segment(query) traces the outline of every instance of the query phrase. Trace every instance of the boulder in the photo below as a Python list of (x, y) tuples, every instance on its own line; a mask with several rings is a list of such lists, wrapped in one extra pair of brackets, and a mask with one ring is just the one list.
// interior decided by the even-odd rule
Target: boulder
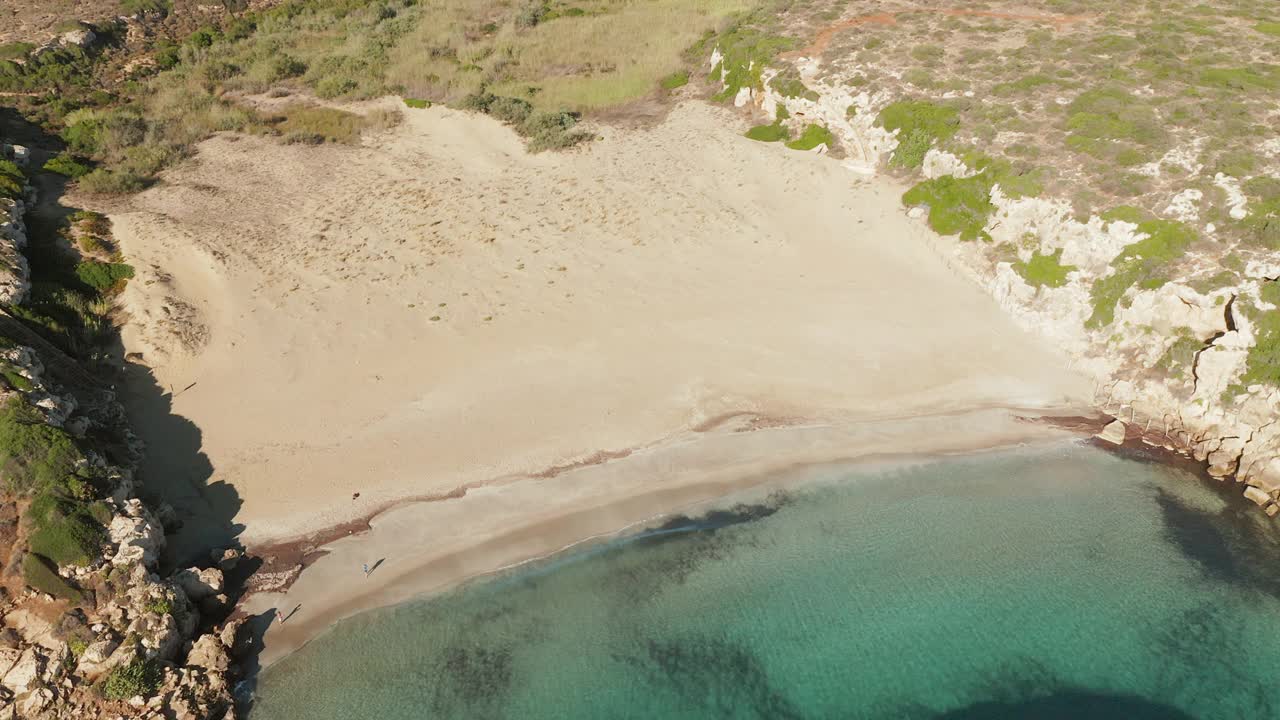
[(164, 531), (162, 526), (136, 498), (124, 503), (124, 513), (114, 517), (109, 527), (109, 536), (112, 543), (117, 545), (118, 549), (111, 561), (116, 567), (138, 563), (149, 567), (154, 565), (164, 544)]
[(1126, 434), (1126, 424), (1119, 420), (1114, 420), (1104, 427), (1103, 430), (1095, 435), (1100, 439), (1118, 445), (1123, 444)]
[(207, 598), (220, 594), (224, 588), (224, 579), (222, 571), (216, 568), (201, 569), (189, 568), (175, 572), (171, 579), (193, 602), (199, 602)]
[(221, 673), (226, 671), (230, 665), (231, 661), (226, 648), (217, 635), (211, 634), (206, 634), (197, 639), (188, 655), (187, 665), (203, 668), (211, 672)]
[(0, 678), (3, 678), (16, 663), (21, 656), (22, 652), (17, 648), (0, 648)]
[(1245, 487), (1244, 496), (1259, 506), (1264, 506), (1271, 502), (1272, 498), (1266, 492), (1259, 488), (1250, 485)]
[(62, 34), (59, 39), (64, 46), (74, 46), (83, 48), (88, 46), (96, 40), (97, 36), (89, 27), (82, 26)]
[(24, 650), (19, 658), (3, 677), (2, 684), (16, 694), (20, 695), (28, 691), (32, 685), (36, 682), (44, 668), (45, 658), (35, 647), (29, 647)]
[(241, 552), (233, 548), (220, 551), (216, 550), (212, 554), (212, 560), (223, 573), (228, 573), (235, 569), (239, 562), (242, 556)]
[(54, 702), (55, 696), (52, 690), (48, 688), (40, 688), (31, 693), (22, 703), (21, 706), (23, 717), (34, 717)]

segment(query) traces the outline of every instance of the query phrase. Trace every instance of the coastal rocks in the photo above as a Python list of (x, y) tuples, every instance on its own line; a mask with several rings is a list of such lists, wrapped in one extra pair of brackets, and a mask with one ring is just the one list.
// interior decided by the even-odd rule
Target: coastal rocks
[(109, 527), (109, 538), (119, 548), (111, 560), (112, 565), (120, 567), (139, 563), (147, 567), (154, 566), (158, 558), (158, 554), (164, 545), (163, 528), (138, 499), (132, 499), (125, 504), (124, 513), (114, 517)]
[(171, 579), (193, 602), (198, 602), (222, 593), (224, 586), (224, 579), (222, 571), (216, 568), (201, 569), (189, 568), (175, 573)]
[(1246, 486), (1243, 493), (1246, 498), (1260, 506), (1264, 506), (1271, 502), (1272, 498), (1266, 492), (1259, 488), (1252, 486)]
[(976, 172), (966, 166), (964, 162), (957, 156), (949, 152), (935, 148), (930, 148), (924, 156), (921, 171), (926, 178), (931, 179), (947, 175), (959, 178), (965, 178), (973, 176)]
[(273, 592), (285, 589), (294, 581), (301, 572), (302, 568), (301, 563), (285, 570), (276, 572), (259, 572), (250, 577), (245, 583), (247, 591), (252, 593), (265, 592)]
[(4, 676), (0, 683), (16, 695), (21, 695), (27, 692), (36, 682), (44, 670), (46, 659), (37, 647), (31, 646), (24, 650), (17, 661)]
[(30, 288), (30, 271), (28, 262), (21, 250), (27, 243), (26, 227), (23, 221), (26, 209), (24, 201), (0, 198), (0, 302), (11, 304), (18, 303), (24, 300)]
[(1119, 420), (1114, 420), (1104, 427), (1102, 431), (1096, 434), (1096, 438), (1118, 445), (1123, 444), (1126, 436), (1126, 427), (1125, 423)]
[(188, 655), (187, 661), (188, 665), (219, 673), (225, 672), (230, 666), (231, 662), (227, 648), (214, 634), (206, 634), (197, 639)]

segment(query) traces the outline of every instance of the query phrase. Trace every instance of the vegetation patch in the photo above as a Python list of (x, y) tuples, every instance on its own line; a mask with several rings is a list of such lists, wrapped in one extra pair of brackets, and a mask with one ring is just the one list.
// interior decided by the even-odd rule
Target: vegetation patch
[(1166, 351), (1155, 363), (1155, 367), (1170, 376), (1183, 377), (1190, 372), (1194, 365), (1196, 354), (1206, 346), (1204, 342), (1194, 337), (1188, 328), (1179, 327), (1174, 341)]
[(11, 161), (0, 159), (0, 197), (11, 199), (21, 199), (24, 194), (24, 187), (26, 183), (25, 176), (19, 167)]
[(795, 150), (808, 151), (825, 144), (829, 148), (835, 145), (834, 137), (828, 129), (818, 124), (809, 124), (797, 139), (786, 143), (787, 147)]
[(518, 134), (527, 139), (529, 151), (536, 153), (544, 150), (566, 148), (591, 139), (593, 134), (574, 129), (579, 117), (575, 114), (565, 111), (553, 112), (535, 111), (532, 104), (522, 99), (498, 96), (486, 91), (465, 98), (461, 105), (463, 109), (484, 113), (493, 116), (513, 128)]
[(87, 260), (77, 264), (75, 272), (78, 280), (99, 293), (116, 292), (123, 288), (125, 282), (134, 276), (134, 267), (124, 263), (106, 263), (94, 260)]
[(690, 77), (688, 71), (682, 70), (666, 76), (661, 79), (659, 84), (664, 89), (670, 91), (686, 85)]
[(72, 155), (64, 152), (46, 161), (43, 166), (44, 170), (62, 175), (74, 179), (82, 177), (92, 171), (89, 166), (79, 161)]
[(44, 560), (33, 554), (27, 554), (23, 559), (22, 567), (24, 583), (38, 591), (47, 593), (57, 598), (65, 599), (78, 604), (84, 600), (83, 594), (67, 580), (58, 575), (55, 569)]
[(790, 136), (788, 129), (780, 122), (776, 122), (772, 124), (755, 126), (748, 130), (745, 134), (747, 138), (763, 142), (775, 142), (788, 140)]
[(997, 184), (1008, 197), (1027, 197), (1039, 195), (1043, 191), (1039, 170), (1012, 166), (1007, 162), (976, 155), (964, 159), (980, 172), (966, 179), (945, 175), (919, 183), (905, 193), (901, 201), (908, 206), (927, 206), (929, 210), (928, 220), (931, 228), (942, 235), (958, 234), (961, 240), (992, 240), (985, 227), (995, 207), (991, 201), (991, 192)]
[(73, 477), (84, 457), (65, 431), (46, 424), (42, 416), (20, 397), (12, 396), (0, 406), (0, 470), (10, 491), (19, 493), (66, 486), (68, 479)]
[(118, 667), (109, 674), (102, 685), (103, 694), (110, 700), (125, 700), (138, 696), (149, 698), (154, 695), (162, 678), (160, 666), (155, 660), (147, 660), (141, 657), (135, 657), (129, 664)]
[(25, 58), (27, 54), (36, 47), (33, 43), (25, 42), (9, 42), (0, 44), (0, 60), (12, 60)]
[(363, 118), (357, 114), (333, 108), (305, 106), (294, 106), (285, 109), (281, 117), (273, 118), (275, 127), (284, 137), (287, 142), (311, 142), (313, 138), (321, 142), (331, 142), (353, 144), (358, 142), (365, 123)]
[(768, 34), (750, 27), (737, 26), (719, 36), (715, 45), (721, 54), (721, 60), (711, 71), (711, 81), (716, 82), (723, 80), (724, 88), (713, 97), (716, 101), (732, 100), (742, 88), (763, 90), (762, 72), (779, 53), (793, 48), (795, 44), (792, 39)]
[(1074, 271), (1078, 268), (1072, 265), (1064, 265), (1060, 262), (1063, 250), (1059, 248), (1047, 256), (1036, 251), (1028, 262), (1014, 262), (1011, 267), (1030, 285), (1038, 289), (1044, 287), (1057, 288), (1066, 284), (1068, 274)]
[(784, 97), (791, 98), (802, 98), (814, 101), (819, 100), (819, 94), (805, 86), (795, 68), (789, 68), (773, 76), (768, 86)]
[(1264, 284), (1260, 290), (1261, 300), (1274, 306), (1270, 311), (1252, 308), (1246, 309), (1255, 326), (1255, 344), (1249, 351), (1246, 361), (1246, 368), (1241, 378), (1241, 383), (1246, 386), (1253, 384), (1264, 384), (1272, 386), (1280, 386), (1280, 281), (1272, 281)]
[(959, 113), (954, 107), (920, 100), (901, 100), (886, 106), (880, 113), (877, 119), (878, 124), (890, 131), (898, 131), (899, 144), (892, 155), (891, 164), (905, 168), (915, 168), (921, 165), (925, 155), (935, 142), (945, 141), (954, 136), (959, 126)]
[(432, 105), (431, 101), (425, 99), (415, 98), (404, 98), (403, 101), (407, 107), (415, 109), (425, 109), (431, 107)]
[(1138, 231), (1148, 236), (1125, 247), (1111, 263), (1114, 273), (1095, 280), (1091, 290), (1093, 311), (1085, 326), (1098, 329), (1114, 322), (1115, 308), (1129, 288), (1136, 286), (1146, 289), (1153, 289), (1167, 282), (1169, 266), (1180, 258), (1197, 237), (1195, 230), (1180, 222), (1165, 220), (1149, 220), (1138, 224)]

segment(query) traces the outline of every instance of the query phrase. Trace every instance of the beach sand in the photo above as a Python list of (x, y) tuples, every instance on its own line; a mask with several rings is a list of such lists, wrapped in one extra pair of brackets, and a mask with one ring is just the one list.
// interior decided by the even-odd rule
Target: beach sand
[[(749, 485), (771, 471), (799, 464), (887, 453), (955, 451), (1042, 437), (1048, 432), (981, 408), (1082, 408), (1090, 387), (1062, 367), (1063, 357), (1020, 330), (945, 260), (948, 246), (900, 209), (901, 186), (852, 174), (835, 160), (741, 138), (742, 120), (722, 108), (687, 102), (652, 129), (601, 128), (601, 139), (568, 153), (525, 154), (516, 135), (492, 120), (441, 108), (405, 111), (405, 122), (356, 146), (300, 147), (256, 137), (220, 136), (201, 144), (198, 155), (111, 217), (125, 254), (139, 271), (125, 293), (124, 344), (138, 365), (123, 396), (149, 452), (141, 473), (177, 506), (185, 526), (171, 540), (179, 560), (231, 538), (252, 547), (285, 541), (396, 506), (374, 519), (372, 533), (334, 543), (283, 598), (255, 595), (247, 610), (303, 605), (296, 618), (268, 633), (266, 661), (278, 656), (344, 614), (396, 600)], [(413, 498), (459, 496), (463, 499), (403, 504)], [(556, 472), (600, 456), (620, 459)], [(384, 561), (367, 580), (359, 567)]]

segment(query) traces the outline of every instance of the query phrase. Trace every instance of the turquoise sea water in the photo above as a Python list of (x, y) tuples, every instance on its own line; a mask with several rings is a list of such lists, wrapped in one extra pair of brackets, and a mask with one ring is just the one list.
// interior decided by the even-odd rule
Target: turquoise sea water
[(252, 720), (483, 718), (1280, 718), (1280, 543), (1274, 530), (1252, 506), (1180, 470), (1115, 457), (1085, 446), (1069, 445), (889, 467), (831, 467), (820, 482), (697, 518), (680, 518), (653, 532), (580, 551), (417, 602), (352, 618), (261, 674)]

